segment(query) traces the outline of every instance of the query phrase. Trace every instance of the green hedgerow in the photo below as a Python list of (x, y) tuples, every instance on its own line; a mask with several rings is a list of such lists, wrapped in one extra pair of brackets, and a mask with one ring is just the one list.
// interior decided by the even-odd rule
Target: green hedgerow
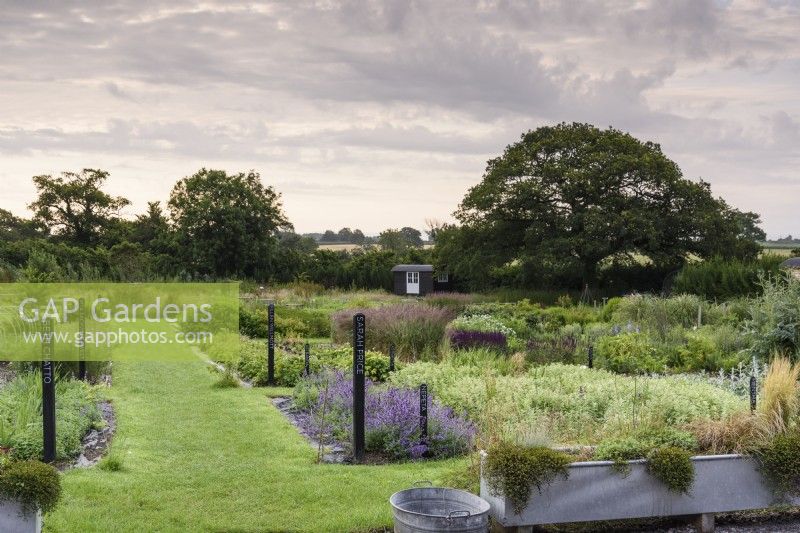
[(648, 471), (655, 477), (660, 480), (672, 491), (681, 494), (689, 492), (694, 480), (694, 466), (691, 460), (691, 454), (687, 451), (681, 448), (670, 446), (669, 447), (659, 448), (651, 452), (648, 457)]
[(25, 512), (34, 511), (38, 508), (44, 513), (48, 512), (56, 506), (61, 494), (61, 487), (60, 476), (57, 470), (51, 466), (38, 461), (16, 461), (8, 464), (0, 470), (0, 495), (4, 498), (18, 500)]
[(568, 476), (567, 466), (573, 461), (568, 455), (545, 447), (530, 447), (507, 443), (501, 443), (489, 449), (484, 469), (484, 473), (489, 487), (493, 495), (507, 497), (513, 506), (515, 513), (520, 514), (527, 504), (531, 486), (535, 486), (540, 493), (543, 486), (550, 483), (559, 475)]
[(791, 494), (800, 494), (800, 430), (795, 430), (789, 433), (781, 434), (774, 437), (770, 444), (760, 452), (760, 458), (764, 469), (770, 479), (780, 491)]

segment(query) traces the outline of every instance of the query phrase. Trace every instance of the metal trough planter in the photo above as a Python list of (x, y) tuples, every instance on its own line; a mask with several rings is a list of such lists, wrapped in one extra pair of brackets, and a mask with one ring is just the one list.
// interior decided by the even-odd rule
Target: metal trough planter
[(563, 523), (670, 516), (697, 516), (699, 530), (714, 531), (713, 513), (765, 508), (780, 503), (800, 503), (800, 499), (786, 500), (775, 494), (762, 475), (754, 458), (738, 455), (694, 456), (695, 480), (689, 494), (677, 494), (671, 491), (660, 481), (649, 474), (644, 460), (630, 461), (630, 472), (626, 477), (614, 470), (610, 461), (577, 462), (569, 465), (569, 478), (558, 477), (553, 483), (543, 487), (541, 494), (533, 487), (526, 508), (519, 514), (515, 514), (511, 503), (504, 497), (492, 496), (482, 475), (480, 495), (490, 503), (492, 516), (501, 530), (509, 531), (524, 530), (526, 526)]
[(21, 505), (18, 501), (12, 500), (0, 500), (0, 532), (19, 533), (40, 533), (42, 529), (42, 521), (41, 512), (37, 511), (31, 511), (24, 513)]

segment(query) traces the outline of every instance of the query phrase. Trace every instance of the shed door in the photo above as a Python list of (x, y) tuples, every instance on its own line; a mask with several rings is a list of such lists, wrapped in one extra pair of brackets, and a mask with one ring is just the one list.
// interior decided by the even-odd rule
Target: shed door
[(419, 294), (420, 290), (419, 281), (419, 272), (407, 272), (407, 281), (406, 294)]

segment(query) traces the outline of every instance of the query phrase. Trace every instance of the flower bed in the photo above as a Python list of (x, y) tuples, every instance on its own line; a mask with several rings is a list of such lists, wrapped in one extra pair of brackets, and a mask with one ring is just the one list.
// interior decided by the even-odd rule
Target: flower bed
[[(365, 421), (366, 451), (388, 460), (414, 459), (422, 457), (440, 458), (456, 456), (469, 451), (475, 430), (472, 424), (431, 397), (428, 411), (428, 437), (423, 441), (420, 431), (419, 406), (419, 394), (417, 390), (386, 386), (379, 386), (367, 379), (366, 384), (366, 417)], [(352, 438), (352, 380), (349, 375), (337, 370), (328, 370), (302, 379), (295, 388), (294, 397), (295, 407), (301, 411), (300, 424), (306, 434), (322, 442), (349, 448)]]

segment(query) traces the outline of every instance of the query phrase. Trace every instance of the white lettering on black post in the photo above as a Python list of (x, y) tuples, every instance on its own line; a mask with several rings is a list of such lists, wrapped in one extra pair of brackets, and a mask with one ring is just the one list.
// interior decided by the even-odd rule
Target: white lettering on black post
[(365, 345), (365, 314), (359, 313), (353, 316), (353, 440), (353, 453), (355, 462), (360, 462), (364, 459), (365, 445)]

